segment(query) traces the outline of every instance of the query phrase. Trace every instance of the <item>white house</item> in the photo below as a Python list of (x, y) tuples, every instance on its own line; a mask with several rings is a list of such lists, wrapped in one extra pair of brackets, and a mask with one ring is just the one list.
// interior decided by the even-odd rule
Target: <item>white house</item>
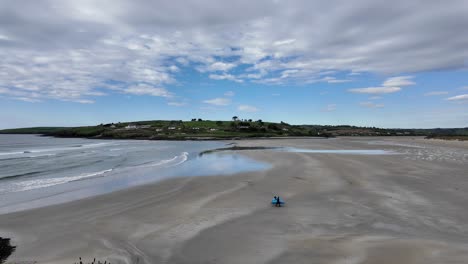
[(130, 124), (126, 126), (125, 129), (135, 129), (138, 127), (136, 125)]

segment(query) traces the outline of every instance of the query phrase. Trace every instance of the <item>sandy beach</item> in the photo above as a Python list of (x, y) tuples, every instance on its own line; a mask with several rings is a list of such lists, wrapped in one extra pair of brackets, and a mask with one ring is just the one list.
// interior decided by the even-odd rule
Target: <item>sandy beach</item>
[[(58, 205), (0, 215), (0, 231), (3, 237), (10, 237), (17, 250), (9, 260), (13, 263), (76, 263), (81, 256), (86, 263), (94, 258), (115, 263), (334, 263), (338, 264), (443, 263), (468, 263), (468, 143), (427, 140), (420, 138), (337, 138), (333, 139), (282, 139), (233, 141), (239, 146), (288, 147), (307, 149), (364, 149), (387, 150), (396, 153), (389, 155), (371, 155), (289, 152), (269, 150), (242, 150), (237, 153), (272, 165), (271, 169), (232, 175), (176, 178)], [(270, 202), (274, 194), (285, 198), (286, 206), (281, 208), (271, 207)]]

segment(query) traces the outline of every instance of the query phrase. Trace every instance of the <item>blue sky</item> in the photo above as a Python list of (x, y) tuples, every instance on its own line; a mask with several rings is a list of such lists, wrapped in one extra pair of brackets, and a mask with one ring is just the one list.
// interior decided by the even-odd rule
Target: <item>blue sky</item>
[(351, 4), (344, 1), (248, 1), (182, 1), (175, 3), (160, 1), (38, 1), (0, 2), (0, 128), (35, 126), (72, 126), (124, 121), (163, 119), (187, 120), (193, 118), (226, 120), (234, 116), (271, 121), (283, 121), (295, 124), (344, 124), (366, 126), (416, 128), (468, 126), (468, 4), (464, 1), (454, 1), (449, 7), (437, 1), (356, 1)]

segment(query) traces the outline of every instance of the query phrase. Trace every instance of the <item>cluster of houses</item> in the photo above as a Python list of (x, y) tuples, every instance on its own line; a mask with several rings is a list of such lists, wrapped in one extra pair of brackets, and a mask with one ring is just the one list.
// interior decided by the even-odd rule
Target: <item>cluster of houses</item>
[(126, 126), (125, 129), (129, 130), (136, 129), (146, 129), (151, 128), (151, 125), (138, 125), (130, 124)]
[[(151, 125), (142, 125), (129, 124), (123, 128), (127, 130), (143, 129), (147, 129), (151, 128)], [(170, 126), (166, 128), (168, 129), (166, 130), (180, 130), (183, 128), (174, 126)], [(155, 131), (158, 132), (162, 132), (166, 129), (162, 128), (156, 128)], [(210, 128), (207, 130), (212, 131), (218, 131), (218, 129), (216, 128)], [(198, 127), (193, 127), (192, 130), (200, 130), (200, 128)], [(110, 127), (115, 128), (115, 125), (112, 126)]]

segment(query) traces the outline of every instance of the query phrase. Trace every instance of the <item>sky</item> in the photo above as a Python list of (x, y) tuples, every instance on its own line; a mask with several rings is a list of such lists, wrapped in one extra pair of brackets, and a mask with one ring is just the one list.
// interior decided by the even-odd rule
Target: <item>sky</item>
[(143, 0), (14, 0), (0, 0), (0, 128), (39, 126), (76, 126), (125, 121), (150, 120), (189, 120), (193, 118), (228, 120), (235, 116), (242, 118), (295, 124), (350, 125), (402, 128), (468, 127), (468, 0), (441, 1), (431, 0), (355, 0), (351, 1), (281, 0), (185, 0), (181, 1)]

